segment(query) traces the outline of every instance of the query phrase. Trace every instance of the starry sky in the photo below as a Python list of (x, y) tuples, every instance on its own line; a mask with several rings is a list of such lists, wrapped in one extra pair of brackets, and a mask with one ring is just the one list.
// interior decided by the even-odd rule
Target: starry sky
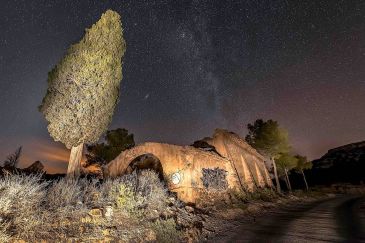
[(45, 120), (37, 108), (47, 89), (47, 74), (64, 54), (69, 45), (81, 39), (85, 29), (94, 24), (107, 9), (115, 10), (121, 15), (127, 47), (124, 61), (120, 100), (115, 112), (110, 128), (124, 127), (134, 133), (137, 142), (150, 141), (166, 142), (176, 144), (187, 144), (206, 136), (210, 136), (217, 127), (229, 129), (243, 136), (247, 133), (246, 124), (258, 118), (278, 120), (282, 127), (288, 130), (293, 150), (314, 159), (320, 157), (330, 148), (353, 142), (365, 140), (365, 6), (364, 0), (345, 1), (331, 0), (266, 0), (242, 1), (128, 0), (103, 1), (73, 0), (2, 0), (0, 12), (0, 161), (22, 144), (24, 150), (20, 166), (24, 166), (41, 159), (49, 173), (63, 172), (67, 169), (68, 152), (62, 144), (54, 142), (47, 132)]

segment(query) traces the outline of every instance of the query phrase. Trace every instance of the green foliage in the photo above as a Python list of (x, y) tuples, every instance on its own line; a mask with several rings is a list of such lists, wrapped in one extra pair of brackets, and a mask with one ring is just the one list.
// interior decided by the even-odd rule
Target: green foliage
[(296, 171), (300, 172), (306, 170), (308, 170), (312, 168), (312, 162), (310, 161), (308, 161), (307, 157), (299, 155), (297, 155), (295, 156), (297, 160), (297, 164), (295, 168)]
[(119, 129), (111, 130), (107, 131), (105, 138), (105, 143), (103, 143), (88, 145), (87, 148), (89, 154), (87, 154), (88, 163), (95, 163), (104, 164), (114, 159), (123, 151), (131, 148), (135, 145), (134, 138), (134, 134), (129, 134), (127, 129), (122, 128), (117, 128)]
[(239, 200), (240, 201), (247, 203), (247, 202), (258, 201), (270, 202), (274, 202), (279, 196), (276, 192), (271, 189), (267, 188), (260, 188), (256, 190), (251, 192), (235, 191), (231, 191), (232, 196)]
[(181, 236), (182, 236), (180, 232), (176, 229), (176, 224), (174, 220), (175, 219), (169, 219), (165, 220), (158, 220), (152, 224), (151, 225), (151, 226), (156, 233), (156, 238), (157, 242), (165, 243), (176, 242), (180, 242)]
[(297, 166), (298, 159), (295, 157), (287, 153), (282, 153), (284, 154), (280, 154), (280, 156), (276, 159), (276, 163), (279, 175), (283, 175), (285, 174), (285, 170), (288, 171), (289, 171)]
[(257, 119), (252, 126), (252, 124), (248, 124), (247, 127), (249, 132), (245, 139), (250, 145), (256, 149), (261, 153), (271, 158), (276, 158), (282, 153), (288, 152), (290, 148), (288, 142), (288, 135), (287, 131), (282, 128), (280, 128), (277, 121), (270, 120), (264, 121), (261, 119)]
[(140, 218), (143, 216), (147, 216), (155, 210), (160, 211), (165, 210), (166, 206), (167, 190), (164, 184), (160, 180), (158, 176), (154, 171), (147, 170), (143, 170), (138, 174), (135, 172), (133, 173), (114, 180), (108, 180), (104, 183), (104, 187), (103, 191), (109, 192), (104, 196), (108, 202), (118, 210), (122, 211), (130, 216)]
[(266, 202), (273, 202), (278, 198), (278, 194), (276, 194), (276, 192), (271, 189), (265, 188), (261, 189), (259, 189), (251, 193), (251, 196), (252, 200), (260, 200)]
[(125, 210), (129, 213), (134, 215), (138, 213), (138, 209), (137, 207), (139, 203), (138, 204), (138, 199), (134, 192), (133, 193), (132, 189), (123, 184), (120, 184), (116, 194), (115, 197), (116, 208)]
[(119, 14), (113, 11), (109, 10), (102, 15), (100, 20), (89, 29), (86, 29), (85, 35), (80, 42), (71, 46), (63, 58), (52, 70), (48, 76), (48, 89), (40, 107), (40, 110), (44, 115), (48, 123), (48, 131), (55, 141), (60, 141), (65, 144), (68, 149), (83, 143), (95, 143), (106, 130), (111, 121), (114, 110), (118, 100), (119, 94), (120, 84), (122, 77), (122, 60), (126, 47), (122, 32), (122, 28)]

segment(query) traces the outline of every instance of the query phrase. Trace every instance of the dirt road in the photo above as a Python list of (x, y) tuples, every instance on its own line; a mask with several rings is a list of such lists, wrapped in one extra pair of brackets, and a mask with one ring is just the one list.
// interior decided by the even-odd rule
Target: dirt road
[(308, 242), (365, 242), (365, 197), (353, 196), (340, 196), (314, 203), (304, 203), (299, 205), (287, 207), (282, 209), (270, 212), (265, 215), (255, 219), (252, 223), (243, 221), (236, 227), (229, 229), (210, 241), (214, 242)]

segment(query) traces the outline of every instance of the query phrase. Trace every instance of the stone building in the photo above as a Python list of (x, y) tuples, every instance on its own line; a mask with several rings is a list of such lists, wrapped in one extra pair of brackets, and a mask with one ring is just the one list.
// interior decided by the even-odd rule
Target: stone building
[[(193, 146), (181, 146), (169, 144), (149, 142), (138, 145), (128, 150), (124, 151), (115, 159), (108, 164), (103, 168), (104, 176), (109, 177), (115, 177), (131, 172), (136, 169), (154, 169), (160, 174), (161, 178), (165, 180), (170, 190), (176, 192), (179, 198), (186, 202), (195, 202), (201, 192), (208, 189), (217, 190), (225, 190), (229, 189), (251, 191), (261, 187), (271, 187), (272, 183), (268, 172), (265, 166), (264, 159), (261, 155), (236, 134), (222, 129), (216, 129), (212, 137), (195, 142)], [(215, 177), (220, 179), (214, 182)]]

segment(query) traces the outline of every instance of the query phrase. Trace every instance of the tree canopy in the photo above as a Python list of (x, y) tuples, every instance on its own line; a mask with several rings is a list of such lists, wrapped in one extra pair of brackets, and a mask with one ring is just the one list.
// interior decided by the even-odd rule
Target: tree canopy
[(309, 161), (308, 161), (307, 157), (299, 155), (297, 155), (295, 156), (297, 160), (297, 164), (295, 168), (295, 170), (300, 172), (304, 170), (307, 170), (312, 168), (312, 163)]
[(297, 158), (293, 156), (288, 153), (282, 153), (284, 154), (280, 154), (280, 156), (276, 159), (276, 163), (278, 170), (279, 175), (285, 175), (286, 171), (284, 170), (289, 171), (297, 166), (298, 160)]
[(311, 169), (312, 167), (312, 162), (308, 161), (306, 156), (296, 155), (297, 163), (296, 167), (294, 169), (298, 172), (302, 174), (304, 183), (305, 183), (306, 189), (307, 190), (309, 190), (309, 188), (306, 177), (304, 171), (304, 170)]
[(135, 145), (134, 136), (133, 134), (129, 134), (127, 129), (122, 128), (118, 128), (118, 129), (107, 131), (105, 138), (105, 142), (101, 143), (88, 145), (87, 148), (89, 154), (87, 154), (88, 163), (96, 163), (103, 164), (109, 162), (114, 159), (123, 151), (127, 149), (131, 148)]
[(271, 120), (263, 121), (262, 119), (258, 119), (252, 124), (247, 124), (248, 132), (249, 132), (245, 139), (250, 145), (256, 149), (261, 153), (267, 156), (272, 158), (276, 158), (282, 153), (287, 153), (290, 149), (288, 141), (288, 135), (287, 131), (282, 128), (280, 128), (278, 122), (270, 119)]
[(263, 121), (262, 119), (258, 119), (252, 124), (247, 124), (248, 133), (245, 138), (248, 143), (262, 154), (270, 158), (272, 162), (277, 191), (281, 192), (276, 165), (275, 159), (281, 155), (279, 154), (287, 153), (290, 149), (288, 141), (288, 135), (287, 131), (279, 127), (278, 121), (271, 120)]
[(65, 144), (67, 148), (75, 147), (83, 143), (95, 143), (106, 130), (111, 121), (114, 110), (118, 100), (119, 94), (120, 84), (122, 77), (122, 58), (125, 52), (126, 46), (123, 36), (120, 15), (114, 11), (108, 10), (102, 15), (100, 20), (93, 25), (90, 29), (86, 29), (85, 35), (79, 43), (70, 46), (62, 60), (49, 72), (48, 79), (48, 87), (47, 92), (40, 106), (40, 110), (44, 115), (48, 123), (48, 131), (55, 141), (59, 141)]

